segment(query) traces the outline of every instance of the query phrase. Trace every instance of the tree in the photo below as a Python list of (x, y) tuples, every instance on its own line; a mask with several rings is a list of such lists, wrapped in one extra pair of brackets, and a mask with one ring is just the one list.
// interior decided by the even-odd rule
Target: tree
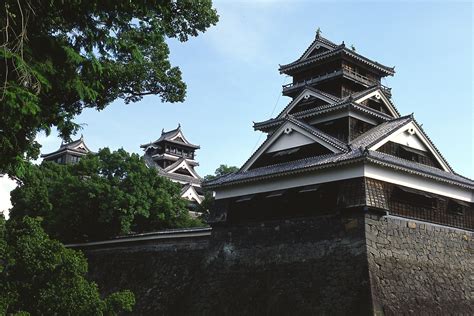
[(104, 300), (100, 298), (97, 285), (84, 279), (88, 269), (86, 260), (81, 252), (65, 248), (60, 242), (50, 239), (41, 227), (40, 220), (28, 217), (17, 220), (10, 219), (6, 223), (2, 215), (0, 217), (0, 314), (4, 315), (8, 314), (59, 315), (114, 315), (121, 311), (131, 311), (135, 301), (134, 295), (129, 291), (125, 291), (113, 293)]
[[(201, 219), (206, 222), (210, 219), (210, 211), (214, 203), (214, 198), (212, 192), (205, 190), (204, 195), (204, 199), (200, 206)], [(215, 171), (214, 175), (206, 175), (204, 178), (205, 181), (209, 181), (221, 176), (231, 173), (236, 172), (240, 169), (235, 166), (229, 166), (222, 163)]]
[(43, 217), (43, 227), (49, 235), (64, 242), (72, 242), (103, 239), (133, 232), (143, 232), (167, 228), (197, 226), (203, 224), (198, 220), (190, 218), (187, 208), (187, 201), (180, 197), (180, 186), (163, 177), (157, 175), (156, 170), (147, 167), (138, 154), (129, 154), (123, 149), (113, 152), (106, 148), (93, 155), (88, 155), (73, 165), (62, 165), (51, 162), (44, 162), (39, 166), (31, 165), (21, 179), (21, 185), (11, 193), (12, 207), (10, 214), (11, 218), (20, 218), (26, 215)]
[(218, 21), (218, 16), (210, 0), (145, 1), (55, 0), (48, 1), (32, 0), (5, 0), (0, 15), (1, 30), (0, 35), (0, 173), (20, 174), (24, 171), (26, 159), (38, 157), (40, 145), (34, 139), (39, 130), (49, 134), (52, 127), (57, 127), (61, 137), (67, 140), (80, 128), (73, 120), (85, 108), (103, 109), (118, 97), (128, 102), (138, 102), (144, 95), (159, 95), (164, 102), (182, 102), (185, 97), (186, 85), (182, 80), (180, 68), (170, 65), (167, 38), (175, 38), (185, 42), (189, 36), (196, 36)]
[(230, 173), (236, 172), (240, 169), (238, 167), (234, 166), (228, 166), (224, 164), (221, 164), (215, 171), (214, 175), (206, 175), (204, 178), (205, 181), (208, 181), (216, 178)]

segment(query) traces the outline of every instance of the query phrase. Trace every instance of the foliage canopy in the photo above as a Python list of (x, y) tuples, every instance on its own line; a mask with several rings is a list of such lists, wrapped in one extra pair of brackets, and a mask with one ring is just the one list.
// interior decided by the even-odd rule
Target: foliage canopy
[(0, 120), (0, 173), (20, 174), (25, 171), (24, 160), (38, 157), (40, 145), (34, 140), (39, 130), (49, 134), (52, 127), (57, 127), (61, 137), (67, 139), (80, 128), (73, 120), (85, 108), (103, 109), (118, 97), (128, 102), (135, 102), (150, 94), (159, 95), (164, 102), (179, 102), (184, 101), (186, 86), (182, 80), (180, 68), (170, 65), (167, 38), (176, 38), (180, 41), (186, 41), (189, 36), (196, 36), (218, 21), (218, 17), (210, 0), (145, 1), (57, 0), (46, 1), (38, 0), (5, 0), (0, 15)]
[(229, 166), (225, 164), (221, 164), (215, 171), (214, 175), (206, 175), (204, 178), (205, 181), (208, 181), (216, 178), (230, 173), (236, 172), (240, 169), (238, 167), (234, 166)]
[[(206, 190), (204, 194), (204, 199), (200, 206), (201, 219), (207, 222), (210, 218), (211, 214), (210, 213), (214, 203), (214, 198), (212, 192)], [(229, 166), (225, 164), (221, 164), (215, 171), (213, 175), (206, 175), (204, 178), (205, 181), (209, 181), (216, 178), (230, 173), (236, 172), (240, 169), (235, 166)]]
[(25, 175), (20, 178), (22, 184), (11, 193), (12, 207), (9, 215), (13, 218), (19, 218), (26, 215), (43, 217), (43, 227), (49, 235), (64, 242), (73, 242), (103, 239), (133, 232), (143, 232), (161, 229), (202, 225), (200, 221), (191, 218), (187, 209), (187, 201), (180, 197), (180, 186), (163, 177), (157, 175), (156, 170), (148, 168), (138, 154), (129, 154), (123, 149), (113, 152), (106, 148), (95, 154), (84, 157), (75, 165), (63, 165), (45, 161), (40, 166), (30, 165)]
[(72, 311), (76, 315), (115, 315), (121, 311), (131, 311), (135, 301), (134, 295), (129, 291), (116, 292), (108, 296), (105, 300), (101, 299), (96, 284), (84, 279), (88, 268), (86, 260), (81, 252), (65, 248), (60, 242), (50, 239), (41, 227), (40, 220), (28, 217), (18, 220), (9, 220), (5, 223), (4, 217), (0, 215), (0, 315), (17, 313), (21, 315), (29, 314), (36, 315), (70, 315)]

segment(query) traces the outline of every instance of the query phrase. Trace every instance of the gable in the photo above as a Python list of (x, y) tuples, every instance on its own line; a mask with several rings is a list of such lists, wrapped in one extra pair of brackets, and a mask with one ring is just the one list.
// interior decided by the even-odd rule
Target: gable
[(77, 145), (71, 148), (71, 149), (84, 152), (87, 153), (91, 152), (90, 151), (86, 145), (85, 145), (84, 141), (81, 140)]
[[(383, 139), (373, 145), (368, 149), (376, 151), (381, 148), (380, 152), (388, 149), (381, 147), (385, 145), (391, 143), (400, 145), (398, 149), (396, 149), (398, 154), (402, 152), (411, 152), (413, 157), (422, 157), (415, 161), (438, 168), (451, 173), (452, 171), (448, 164), (438, 152), (430, 140), (426, 136), (415, 122), (413, 121), (403, 126)], [(403, 153), (401, 158), (407, 159), (411, 155), (407, 153)], [(384, 147), (390, 146), (389, 144)], [(395, 149), (389, 149), (392, 151)]]
[[(369, 107), (380, 112), (390, 115), (395, 118), (399, 118), (400, 116), (397, 111), (393, 105), (390, 101), (380, 89), (376, 90), (353, 100), (355, 103), (364, 105)], [(377, 108), (377, 104), (380, 104), (380, 108)]]
[(199, 175), (196, 172), (192, 166), (191, 166), (183, 159), (180, 163), (176, 163), (165, 169), (166, 172), (170, 173), (174, 173), (191, 176), (192, 177), (198, 179), (200, 179)]
[(307, 49), (307, 50), (300, 59), (301, 60), (303, 60), (319, 54), (330, 50), (334, 48), (330, 46), (317, 40)]
[(281, 118), (288, 114), (293, 114), (301, 111), (307, 109), (304, 105), (308, 105), (308, 109), (316, 106), (320, 106), (328, 104), (335, 104), (336, 102), (334, 99), (316, 90), (310, 89), (304, 89), (301, 93), (288, 104), (276, 118)]
[(171, 141), (175, 141), (180, 142), (185, 144), (189, 144), (189, 142), (185, 139), (183, 133), (182, 135), (181, 131), (177, 131), (179, 132), (171, 138), (170, 139)]
[(333, 152), (324, 146), (316, 142), (303, 145), (272, 152), (266, 152), (259, 156), (257, 160), (253, 163), (249, 170), (256, 168), (289, 162), (299, 160), (306, 158), (330, 154)]
[(181, 197), (191, 201), (194, 201), (200, 204), (202, 203), (203, 199), (203, 197), (199, 195), (194, 187), (195, 186), (190, 185), (187, 189), (186, 191), (182, 192)]
[(185, 143), (185, 142), (182, 137), (177, 137), (172, 140), (180, 142)]
[[(250, 169), (287, 161), (297, 160), (302, 155), (308, 155), (304, 157), (309, 157), (318, 155), (341, 152), (341, 150), (323, 139), (311, 133), (303, 128), (288, 120), (284, 123), (269, 137), (265, 141), (241, 168), (241, 171), (246, 171)], [(259, 160), (260, 156), (264, 158)]]
[(270, 153), (287, 149), (306, 145), (314, 143), (314, 140), (300, 133), (284, 133), (267, 149), (266, 153)]

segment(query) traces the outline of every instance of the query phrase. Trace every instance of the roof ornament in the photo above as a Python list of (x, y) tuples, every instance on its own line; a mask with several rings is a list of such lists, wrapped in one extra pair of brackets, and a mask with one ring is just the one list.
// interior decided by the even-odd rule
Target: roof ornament
[(180, 123), (178, 123), (178, 125), (177, 129), (180, 129), (181, 127)]
[(322, 31), (321, 30), (319, 26), (316, 31), (316, 39), (319, 39), (321, 36)]
[(163, 136), (164, 132), (164, 128), (163, 127), (161, 133)]
[(361, 146), (360, 145), (359, 150), (362, 152), (363, 156), (368, 156), (369, 154), (369, 149), (367, 147)]
[(353, 43), (352, 45), (351, 43), (351, 47), (352, 51), (356, 52), (356, 48)]

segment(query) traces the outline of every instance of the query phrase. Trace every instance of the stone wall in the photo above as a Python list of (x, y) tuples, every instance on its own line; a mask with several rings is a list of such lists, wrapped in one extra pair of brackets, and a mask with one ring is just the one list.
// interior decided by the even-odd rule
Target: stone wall
[(389, 315), (411, 314), (440, 315), (474, 315), (474, 295), (473, 288), (474, 277), (473, 245), (472, 232), (439, 226), (432, 224), (388, 216), (380, 217), (372, 215), (366, 215), (366, 231), (368, 258), (372, 296), (375, 313)]
[(296, 315), (329, 314), (368, 314), (370, 309), (369, 281), (364, 233), (364, 218), (361, 214), (357, 216), (336, 216), (264, 222), (228, 227), (214, 227), (211, 238), (196, 243), (192, 240), (169, 242), (164, 246), (159, 242), (138, 247), (134, 245), (110, 248), (100, 247), (84, 251), (89, 259), (90, 277), (97, 282), (105, 294), (115, 290), (129, 288), (136, 294), (137, 302), (134, 314), (145, 315), (222, 315), (247, 315), (292, 314)]
[(316, 314), (337, 315), (459, 314), (474, 315), (472, 241), (472, 233), (425, 223), (364, 212), (359, 208), (335, 215), (306, 218), (259, 222), (228, 226), (214, 226), (211, 236), (168, 239), (117, 245), (113, 244), (83, 248), (89, 260), (90, 277), (97, 282), (104, 294), (121, 289), (130, 289), (136, 294), (137, 302), (133, 315), (312, 315)]

